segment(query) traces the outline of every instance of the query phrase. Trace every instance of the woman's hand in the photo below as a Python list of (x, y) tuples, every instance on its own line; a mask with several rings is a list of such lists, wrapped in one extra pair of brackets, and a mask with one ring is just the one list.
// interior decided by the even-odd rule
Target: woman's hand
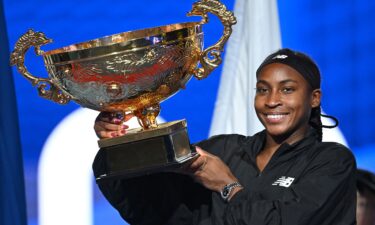
[(97, 136), (101, 139), (106, 138), (116, 137), (124, 135), (126, 133), (126, 129), (130, 127), (123, 123), (127, 121), (130, 119), (135, 115), (131, 114), (127, 114), (119, 113), (101, 112), (98, 116), (95, 121), (94, 128), (95, 131)]
[[(208, 189), (218, 192), (222, 191), (225, 185), (238, 181), (236, 177), (232, 173), (228, 167), (220, 158), (205, 151), (199, 147), (195, 147), (200, 156), (192, 163), (188, 166), (187, 170), (192, 174), (196, 181), (200, 183)], [(231, 192), (230, 198), (238, 191), (243, 188), (238, 187)]]

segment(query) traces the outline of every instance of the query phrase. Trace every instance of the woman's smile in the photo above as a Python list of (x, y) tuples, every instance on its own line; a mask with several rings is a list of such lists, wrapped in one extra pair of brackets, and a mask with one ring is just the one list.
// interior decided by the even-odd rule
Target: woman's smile
[(269, 113), (263, 113), (264, 118), (265, 116), (265, 121), (266, 123), (275, 124), (281, 123), (285, 121), (286, 121), (287, 117), (288, 117), (289, 113), (272, 112), (267, 112)]

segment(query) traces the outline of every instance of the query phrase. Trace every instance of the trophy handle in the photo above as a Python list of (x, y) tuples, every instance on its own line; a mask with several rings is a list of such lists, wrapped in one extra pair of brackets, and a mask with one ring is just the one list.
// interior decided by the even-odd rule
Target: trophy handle
[(24, 64), (25, 59), (25, 55), (29, 48), (33, 46), (35, 51), (35, 55), (43, 55), (44, 52), (40, 49), (41, 45), (44, 45), (53, 41), (47, 37), (41, 32), (35, 32), (31, 29), (30, 29), (18, 39), (12, 52), (10, 58), (10, 65), (16, 66), (18, 72), (31, 82), (33, 86), (37, 85), (38, 92), (41, 97), (51, 100), (60, 104), (65, 104), (70, 101), (70, 97), (62, 92), (50, 79), (40, 78), (34, 76), (29, 72)]
[(221, 53), (223, 50), (225, 44), (230, 36), (232, 32), (232, 25), (236, 24), (236, 19), (232, 12), (228, 10), (225, 5), (218, 0), (201, 0), (194, 3), (192, 9), (188, 14), (189, 17), (194, 15), (203, 17), (201, 23), (204, 24), (208, 22), (208, 17), (207, 13), (209, 12), (219, 17), (220, 20), (224, 27), (223, 36), (214, 45), (209, 47), (203, 51), (200, 55), (200, 61), (201, 67), (194, 70), (194, 75), (198, 80), (203, 79), (207, 77), (212, 71), (222, 63)]

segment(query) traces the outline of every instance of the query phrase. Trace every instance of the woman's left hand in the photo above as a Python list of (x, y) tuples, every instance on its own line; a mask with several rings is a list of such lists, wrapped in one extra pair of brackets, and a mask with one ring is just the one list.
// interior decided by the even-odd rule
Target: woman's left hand
[(186, 168), (190, 174), (194, 177), (196, 181), (200, 183), (208, 189), (218, 192), (222, 190), (225, 185), (238, 181), (236, 177), (232, 173), (228, 167), (220, 158), (205, 151), (199, 147), (195, 147), (200, 156), (192, 163)]

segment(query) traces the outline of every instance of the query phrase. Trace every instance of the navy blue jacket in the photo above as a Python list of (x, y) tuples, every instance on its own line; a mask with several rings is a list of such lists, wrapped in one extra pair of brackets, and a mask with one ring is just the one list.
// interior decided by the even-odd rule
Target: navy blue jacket
[[(125, 180), (116, 180), (99, 184), (101, 191), (108, 200), (119, 212), (123, 218), (131, 224), (156, 224), (191, 225), (195, 224), (204, 225), (296, 225), (354, 225), (356, 209), (356, 182), (355, 178), (356, 168), (355, 160), (351, 152), (344, 146), (337, 143), (318, 142), (316, 133), (312, 130), (305, 138), (292, 145), (282, 144), (261, 173), (257, 167), (255, 160), (265, 142), (265, 131), (250, 137), (239, 135), (222, 135), (214, 137), (196, 144), (204, 149), (218, 156), (227, 164), (244, 188), (233, 197), (229, 203), (224, 202), (220, 197), (219, 193), (213, 192), (194, 182), (190, 177), (173, 173), (162, 173)], [(93, 163), (94, 173), (100, 174), (101, 160), (98, 156)]]

